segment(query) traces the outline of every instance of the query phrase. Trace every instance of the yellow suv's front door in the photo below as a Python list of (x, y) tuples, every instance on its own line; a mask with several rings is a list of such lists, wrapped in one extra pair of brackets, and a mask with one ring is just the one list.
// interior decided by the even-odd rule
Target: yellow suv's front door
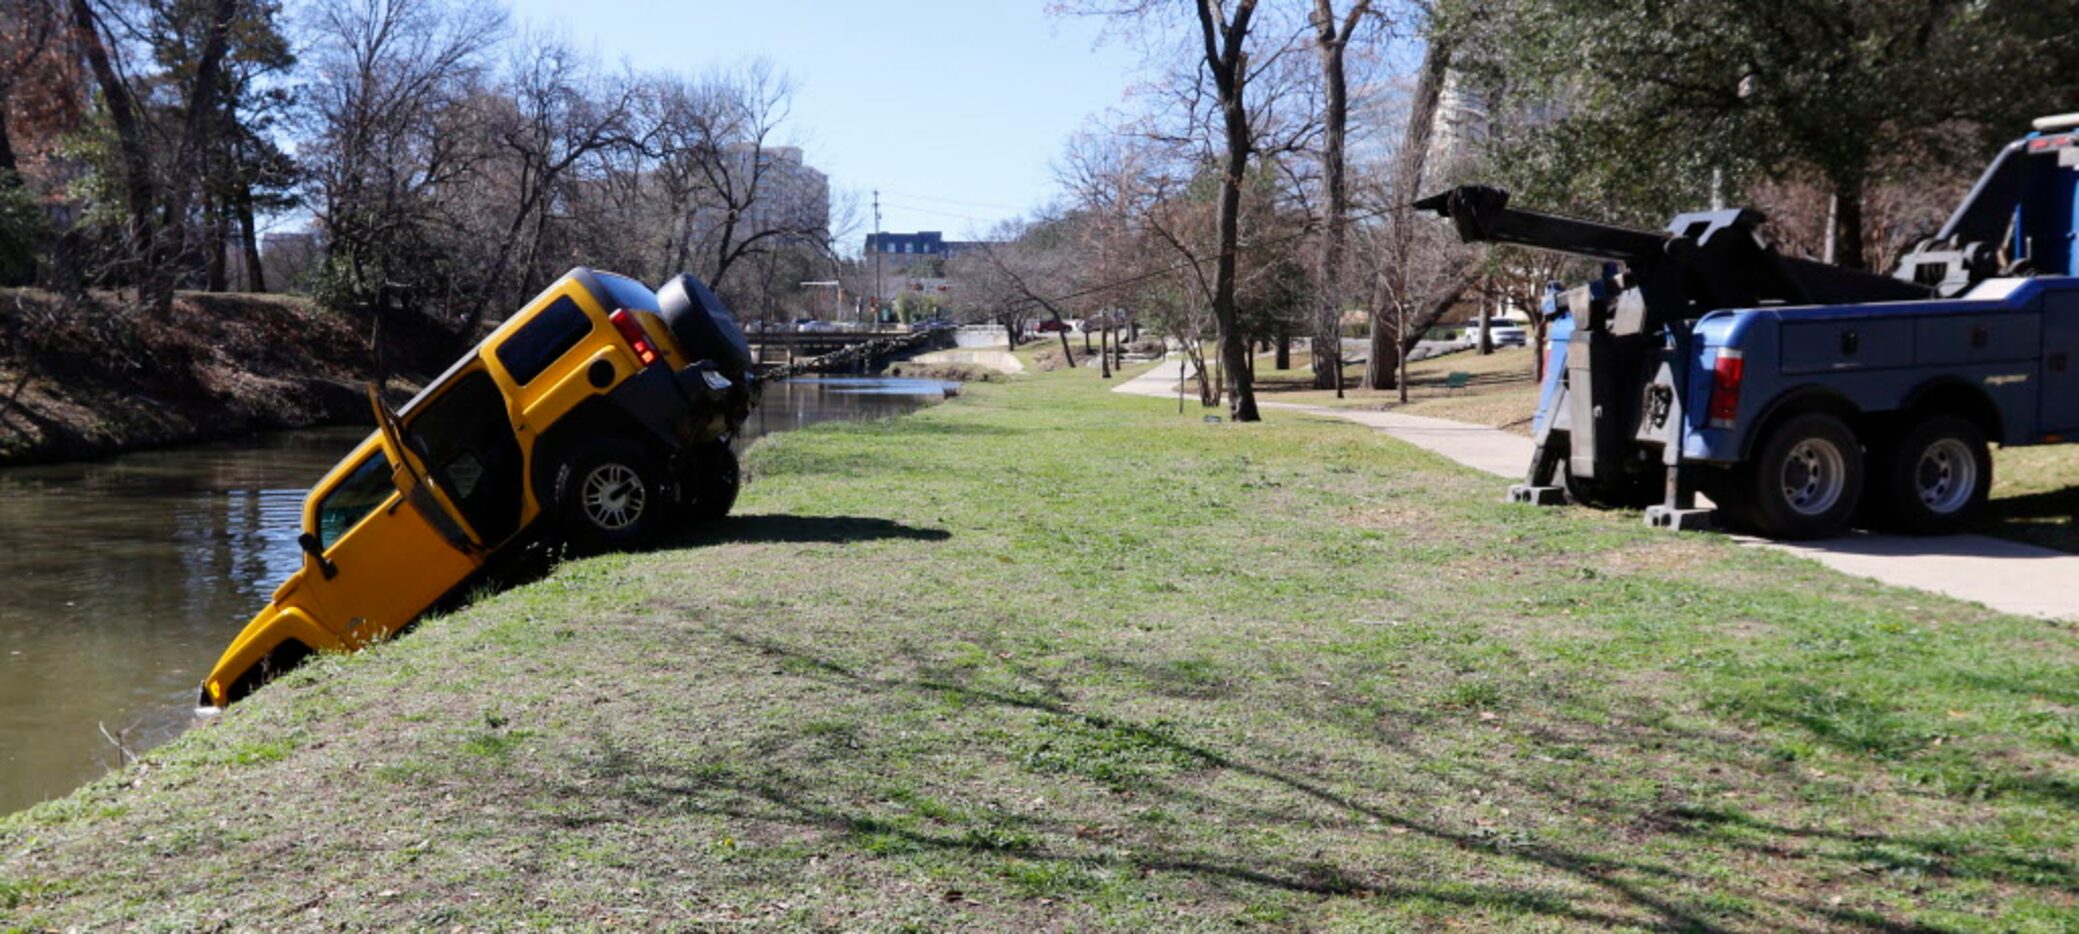
[[(370, 393), (378, 422), (377, 444), (331, 488), (312, 500), (305, 523), (318, 537), (326, 565), (306, 574), (303, 586), (323, 619), (350, 649), (393, 635), (482, 565), (482, 551), (406, 440), (394, 415)], [(370, 488), (387, 490), (370, 510)]]

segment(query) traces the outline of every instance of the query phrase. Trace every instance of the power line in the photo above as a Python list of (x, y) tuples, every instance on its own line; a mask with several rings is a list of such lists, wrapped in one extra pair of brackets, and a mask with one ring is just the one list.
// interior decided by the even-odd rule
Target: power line
[(1023, 206), (949, 198), (894, 191), (887, 191), (888, 194), (901, 198), (974, 207), (981, 207), (1020, 211), (1028, 210), (1030, 206)]
[(979, 223), (987, 219), (966, 214), (962, 214), (941, 210), (921, 207), (891, 201), (887, 203), (890, 208), (912, 212), (963, 220)]
[[(1180, 260), (1172, 265), (1112, 281), (1090, 286), (1044, 299), (1035, 296), (1022, 299), (1015, 309), (1021, 310), (1026, 307), (1063, 302), (1112, 289), (1135, 284), (1194, 267), (1204, 261)], [(1261, 249), (1306, 236), (1312, 233), (1311, 224), (1295, 232), (1236, 246), (1235, 251), (1237, 255)], [(1351, 222), (1378, 218), (1392, 212), (1398, 208), (1383, 208), (1350, 217)]]

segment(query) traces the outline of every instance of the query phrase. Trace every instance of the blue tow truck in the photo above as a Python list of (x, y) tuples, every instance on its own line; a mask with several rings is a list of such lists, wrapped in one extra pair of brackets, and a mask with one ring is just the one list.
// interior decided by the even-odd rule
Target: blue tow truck
[[(1989, 448), (2079, 441), (2079, 129), (2079, 113), (2036, 120), (2034, 132), (2004, 148), (1940, 231), (1916, 244), (1889, 277), (1779, 254), (1759, 236), (1760, 214), (1739, 209), (1678, 215), (1662, 233), (1511, 209), (1506, 191), (1474, 185), (1453, 189), (1415, 204), (1453, 220), (1463, 241), (1512, 243), (1604, 260), (1599, 278), (1569, 289), (1552, 286), (1545, 302), (1549, 341), (1531, 464), (1510, 499), (1544, 505), (1568, 502), (1645, 509), (1649, 523), (1674, 528), (1732, 527), (1780, 538), (1831, 537), (1855, 524), (1935, 534), (1968, 526), (1983, 509), (1993, 477)], [(1700, 493), (1717, 509), (1698, 509)]]

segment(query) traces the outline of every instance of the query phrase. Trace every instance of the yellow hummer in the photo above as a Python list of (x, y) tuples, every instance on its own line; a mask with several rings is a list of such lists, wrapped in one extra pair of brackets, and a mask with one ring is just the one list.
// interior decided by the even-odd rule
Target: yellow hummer
[(746, 340), (723, 304), (697, 278), (681, 275), (657, 291), (624, 276), (578, 267), (547, 288), (395, 412), (369, 387), (378, 428), (313, 487), (304, 504), (300, 545), (306, 558), (224, 652), (201, 685), (201, 704), (224, 707), (316, 651), (350, 651), (395, 634), (439, 600), (464, 588), (491, 559), (551, 535), (583, 551), (640, 545), (677, 516), (716, 520), (732, 507), (740, 479), (728, 442), (757, 401), (758, 388)]

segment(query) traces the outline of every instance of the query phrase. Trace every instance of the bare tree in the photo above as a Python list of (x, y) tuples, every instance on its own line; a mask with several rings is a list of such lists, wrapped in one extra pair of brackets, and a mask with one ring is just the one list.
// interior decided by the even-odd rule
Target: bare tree
[(1259, 421), (1250, 369), (1247, 339), (1237, 327), (1235, 287), (1242, 182), (1254, 142), (1246, 99), (1251, 71), (1248, 50), (1258, 0), (1237, 0), (1231, 15), (1222, 0), (1196, 0), (1195, 8), (1203, 41), (1205, 69), (1217, 95), (1223, 138), (1216, 256), (1211, 310), (1219, 326), (1224, 379), (1231, 390), (1229, 416), (1237, 421)]
[(1332, 0), (1315, 0), (1311, 20), (1320, 67), (1323, 92), (1323, 136), (1321, 160), (1326, 199), (1316, 285), (1316, 301), (1311, 340), (1315, 389), (1333, 388), (1340, 399), (1343, 395), (1341, 340), (1341, 318), (1344, 301), (1343, 282), (1350, 202), (1346, 177), (1345, 150), (1349, 112), (1345, 55), (1350, 41), (1374, 13), (1370, 0), (1357, 0), (1339, 18)]
[[(574, 167), (610, 147), (633, 145), (627, 122), (634, 91), (628, 83), (600, 81), (590, 62), (560, 40), (536, 35), (512, 49), (505, 96), (490, 126), (514, 181), (509, 199), (510, 215), (478, 293), (461, 325), (460, 339), (472, 343), (488, 309), (530, 289), (535, 255), (541, 244), (551, 196)], [(505, 277), (514, 254), (524, 244), (527, 255), (518, 265), (523, 278), (516, 290), (505, 288)]]
[[(1203, 269), (1208, 305), (1219, 332), (1221, 370), (1231, 417), (1239, 421), (1258, 420), (1250, 363), (1251, 329), (1242, 321), (1238, 292), (1242, 285), (1239, 252), (1247, 239), (1243, 203), (1254, 165), (1266, 166), (1298, 197), (1307, 189), (1295, 163), (1275, 157), (1304, 148), (1318, 128), (1318, 109), (1310, 98), (1317, 86), (1297, 64), (1307, 29), (1304, 19), (1284, 15), (1284, 7), (1249, 0), (1191, 0), (1187, 44), (1176, 51), (1179, 68), (1164, 75), (1154, 86), (1164, 106), (1140, 120), (1139, 134), (1177, 151), (1171, 160), (1180, 178), (1209, 178), (1214, 186), (1212, 239), (1204, 248), (1174, 234), (1162, 239), (1183, 255), (1195, 281)], [(1112, 17), (1129, 24), (1166, 24), (1181, 4), (1173, 0), (1103, 3), (1092, 0), (1069, 9)], [(1258, 244), (1274, 238), (1258, 236)]]
[(1068, 339), (1062, 300), (1051, 297), (1066, 292), (1064, 270), (1076, 262), (1076, 258), (1064, 256), (1058, 244), (1038, 243), (1035, 228), (1044, 224), (1028, 225), (1013, 221), (1000, 226), (991, 240), (982, 241), (975, 252), (994, 275), (982, 281), (996, 285), (995, 294), (983, 300), (1004, 312), (1007, 317), (1023, 317), (1016, 313), (1035, 306), (1045, 311), (1052, 321), (1065, 326), (1056, 330), (1067, 367), (1075, 368), (1075, 357)]
[(1447, 312), (1476, 276), (1463, 252), (1440, 243), (1435, 224), (1416, 216), (1410, 204), (1421, 195), (1437, 109), (1452, 56), (1449, 45), (1433, 39), (1426, 48), (1407, 111), (1403, 138), (1375, 195), (1380, 223), (1372, 250), (1375, 266), (1370, 353), (1364, 381), (1369, 389), (1384, 389), (1398, 385), (1404, 401), (1407, 390), (1400, 376), (1404, 360), (1422, 334)]
[(368, 315), (378, 370), (386, 367), (382, 331), (387, 317), (453, 291), (457, 264), (441, 245), (462, 219), (457, 210), (471, 200), (450, 194), (475, 178), (492, 153), (471, 98), (481, 92), (487, 56), (504, 34), (504, 13), (487, 3), (451, 4), (428, 0), (317, 0), (305, 13), (311, 83), (307, 99), (305, 143), (300, 152), (307, 170), (309, 201), (325, 239), (326, 259), (315, 286), (322, 302)]

